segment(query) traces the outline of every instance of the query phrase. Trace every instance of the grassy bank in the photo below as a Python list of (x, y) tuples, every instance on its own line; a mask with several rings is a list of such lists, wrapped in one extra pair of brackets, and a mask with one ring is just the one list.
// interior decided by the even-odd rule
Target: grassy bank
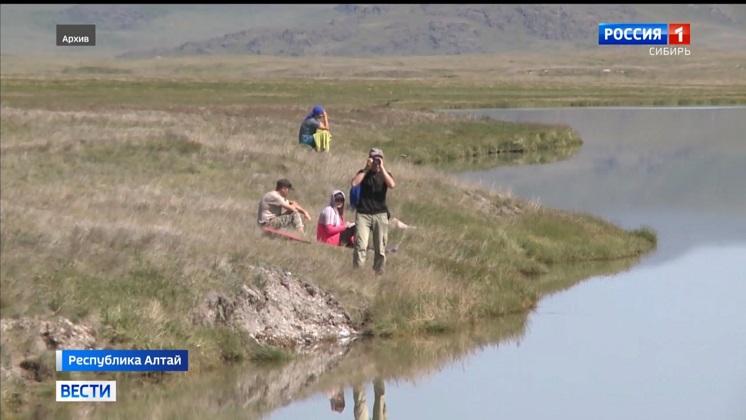
[[(351, 346), (342, 354), (336, 349), (322, 349), (317, 356), (300, 358), (280, 365), (254, 360), (241, 366), (227, 366), (202, 375), (173, 375), (167, 387), (143, 382), (140, 377), (118, 378), (118, 404), (89, 404), (84, 409), (90, 415), (114, 420), (149, 417), (156, 413), (161, 417), (174, 418), (211, 417), (222, 418), (261, 418), (286, 405), (289, 398), (296, 402), (344, 387), (348, 393), (351, 386), (368, 384), (376, 378), (382, 380), (388, 386), (405, 382), (417, 383), (425, 376), (434, 375), (443, 369), (489, 347), (508, 345), (522, 340), (528, 325), (528, 314), (521, 313), (463, 327), (449, 334), (434, 334), (396, 339), (368, 339)], [(545, 296), (566, 289), (590, 277), (628, 269), (636, 263), (635, 258), (602, 262), (591, 262), (557, 267), (549, 274), (540, 278), (537, 286)], [(40, 418), (74, 419), (79, 417), (78, 405), (47, 403), (42, 402), (34, 409)], [(50, 402), (54, 391), (50, 385), (44, 388)], [(77, 374), (82, 379), (90, 379), (93, 375)], [(394, 395), (395, 389), (389, 389), (389, 395)], [(111, 374), (101, 376), (111, 380)]]
[[(394, 384), (416, 381), (426, 375), (434, 375), (448, 364), (457, 362), (489, 346), (495, 346), (500, 342), (520, 340), (527, 326), (526, 315), (512, 315), (492, 322), (464, 328), (457, 333), (446, 336), (417, 337), (409, 340), (370, 340), (350, 348), (342, 357), (329, 355), (301, 360), (270, 369), (251, 364), (204, 374), (199, 377), (180, 375), (171, 382), (168, 387), (143, 385), (133, 386), (127, 381), (118, 381), (118, 404), (88, 404), (89, 414), (96, 418), (123, 420), (135, 418), (147, 418), (155, 413), (162, 418), (238, 418), (259, 419), (286, 405), (289, 399), (297, 403), (322, 393), (344, 387), (348, 397), (348, 411), (353, 404), (349, 399), (349, 387), (360, 384), (367, 385), (374, 377), (382, 379), (390, 388), (390, 396), (395, 394)], [(78, 404), (46, 404), (37, 409), (41, 417), (63, 420), (78, 418)], [(320, 417), (318, 413), (310, 413), (312, 418)]]
[[(63, 316), (94, 327), (102, 340), (118, 347), (190, 349), (190, 372), (208, 370), (229, 361), (285, 357), (280, 353), (252, 347), (244, 337), (229, 329), (200, 328), (190, 323), (188, 313), (210, 290), (230, 293), (246, 282), (244, 264), (271, 263), (308, 278), (336, 295), (357, 322), (376, 335), (399, 336), (448, 331), (461, 324), (530, 310), (553, 283), (569, 286), (553, 276), (567, 263), (636, 257), (654, 248), (654, 235), (645, 230), (629, 232), (590, 215), (561, 212), (503, 193), (485, 191), (455, 181), (433, 166), (508, 152), (555, 152), (568, 157), (582, 142), (568, 127), (508, 123), (457, 117), (381, 104), (394, 93), (401, 101), (439, 107), (442, 92), (459, 92), (460, 84), (431, 87), (420, 81), (406, 85), (380, 80), (247, 82), (231, 80), (207, 81), (105, 78), (64, 80), (12, 77), (2, 79), (1, 133), (2, 235), (0, 314), (2, 318)], [(316, 218), (333, 188), (345, 189), (371, 146), (382, 147), (399, 186), (389, 194), (392, 213), (418, 230), (392, 230), (389, 242), (400, 245), (400, 252), (390, 255), (386, 277), (376, 281), (368, 271), (352, 274), (350, 253), (343, 249), (267, 240), (255, 228), (257, 199), (282, 176), (293, 180), (295, 196)], [(297, 146), (298, 121), (316, 101), (329, 109), (334, 136), (332, 156), (318, 154)], [(25, 352), (27, 343), (15, 342), (12, 349), (4, 347), (3, 363), (9, 363), (7, 352)]]
[[(115, 420), (147, 417), (155, 413), (168, 418), (214, 417), (219, 418), (262, 418), (285, 405), (289, 398), (297, 402), (344, 387), (349, 396), (349, 387), (368, 384), (375, 379), (380, 379), (388, 386), (405, 382), (417, 384), (424, 377), (436, 374), (444, 368), (488, 348), (521, 342), (528, 326), (528, 315), (523, 313), (462, 327), (450, 334), (419, 335), (411, 338), (385, 340), (377, 339), (365, 340), (351, 347), (341, 356), (338, 351), (321, 351), (321, 356), (297, 359), (290, 363), (268, 365), (260, 361), (252, 361), (239, 367), (229, 366), (200, 376), (188, 375), (175, 375), (166, 387), (141, 383), (140, 378), (119, 378), (118, 383), (118, 404), (88, 404), (89, 415)], [(538, 287), (545, 296), (573, 286), (590, 277), (628, 269), (635, 264), (634, 258), (604, 262), (591, 262), (558, 267), (538, 282)], [(78, 411), (69, 404), (41, 404), (35, 409), (41, 418), (77, 419)], [(53, 391), (49, 386), (46, 390), (51, 399)], [(389, 395), (394, 395), (395, 389), (389, 389)], [(81, 374), (81, 380), (91, 375)]]
[[(465, 119), (428, 112), (421, 112), (378, 106), (371, 91), (400, 90), (396, 86), (382, 87), (376, 81), (339, 83), (299, 81), (251, 82), (227, 81), (98, 80), (54, 80), (2, 79), (3, 106), (18, 108), (54, 111), (129, 110), (151, 109), (189, 119), (204, 119), (211, 116), (234, 122), (236, 131), (248, 116), (276, 119), (292, 126), (307, 113), (306, 106), (298, 106), (310, 100), (324, 103), (333, 114), (335, 152), (349, 150), (374, 143), (385, 149), (390, 159), (403, 160), (417, 164), (452, 162), (459, 159), (481, 157), (504, 153), (555, 152), (562, 156), (569, 156), (568, 151), (576, 151), (583, 141), (569, 127), (511, 123), (481, 119)], [(298, 129), (289, 127), (282, 130), (268, 130), (267, 143), (292, 143)], [(428, 98), (428, 108), (435, 107), (441, 98)], [(8, 120), (6, 131), (12, 132), (18, 123)], [(411, 85), (403, 93), (419, 90), (423, 86)], [(172, 130), (171, 137), (180, 135)]]

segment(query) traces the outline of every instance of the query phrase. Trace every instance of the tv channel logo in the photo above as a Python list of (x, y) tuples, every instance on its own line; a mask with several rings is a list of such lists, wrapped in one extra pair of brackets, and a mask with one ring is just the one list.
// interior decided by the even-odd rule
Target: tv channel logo
[(690, 45), (691, 41), (690, 23), (599, 23), (599, 45)]
[(56, 381), (56, 402), (116, 402), (116, 381), (106, 381), (68, 380), (66, 381)]

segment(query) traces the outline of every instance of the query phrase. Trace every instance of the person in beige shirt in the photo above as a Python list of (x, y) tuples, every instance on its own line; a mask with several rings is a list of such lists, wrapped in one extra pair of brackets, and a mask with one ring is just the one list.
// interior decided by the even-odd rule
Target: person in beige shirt
[(257, 221), (260, 226), (267, 226), (277, 229), (283, 229), (292, 225), (299, 232), (305, 236), (305, 229), (301, 214), (307, 221), (311, 220), (310, 214), (296, 202), (287, 199), (289, 193), (292, 188), (292, 183), (286, 179), (281, 179), (277, 181), (275, 190), (265, 193), (259, 203), (258, 210)]

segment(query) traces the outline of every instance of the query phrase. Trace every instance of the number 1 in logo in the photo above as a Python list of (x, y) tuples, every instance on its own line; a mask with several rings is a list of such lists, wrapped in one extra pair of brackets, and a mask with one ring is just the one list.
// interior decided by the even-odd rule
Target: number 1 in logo
[(690, 45), (690, 23), (669, 23), (668, 40), (668, 45)]

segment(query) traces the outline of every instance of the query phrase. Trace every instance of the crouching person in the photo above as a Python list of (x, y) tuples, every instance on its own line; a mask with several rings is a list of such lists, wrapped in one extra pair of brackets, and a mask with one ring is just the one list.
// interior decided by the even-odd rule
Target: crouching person
[(302, 235), (305, 235), (305, 229), (301, 214), (307, 221), (311, 220), (310, 214), (296, 202), (287, 199), (289, 192), (292, 188), (291, 182), (286, 179), (281, 179), (277, 181), (275, 190), (268, 192), (261, 198), (258, 208), (258, 224), (263, 227), (270, 227), (276, 229), (283, 229), (292, 226)]
[(341, 246), (352, 247), (354, 239), (355, 223), (345, 223), (344, 216), (344, 210), (346, 198), (345, 194), (341, 190), (337, 190), (332, 193), (329, 205), (324, 208), (319, 216), (317, 227), (317, 241), (335, 246)]

